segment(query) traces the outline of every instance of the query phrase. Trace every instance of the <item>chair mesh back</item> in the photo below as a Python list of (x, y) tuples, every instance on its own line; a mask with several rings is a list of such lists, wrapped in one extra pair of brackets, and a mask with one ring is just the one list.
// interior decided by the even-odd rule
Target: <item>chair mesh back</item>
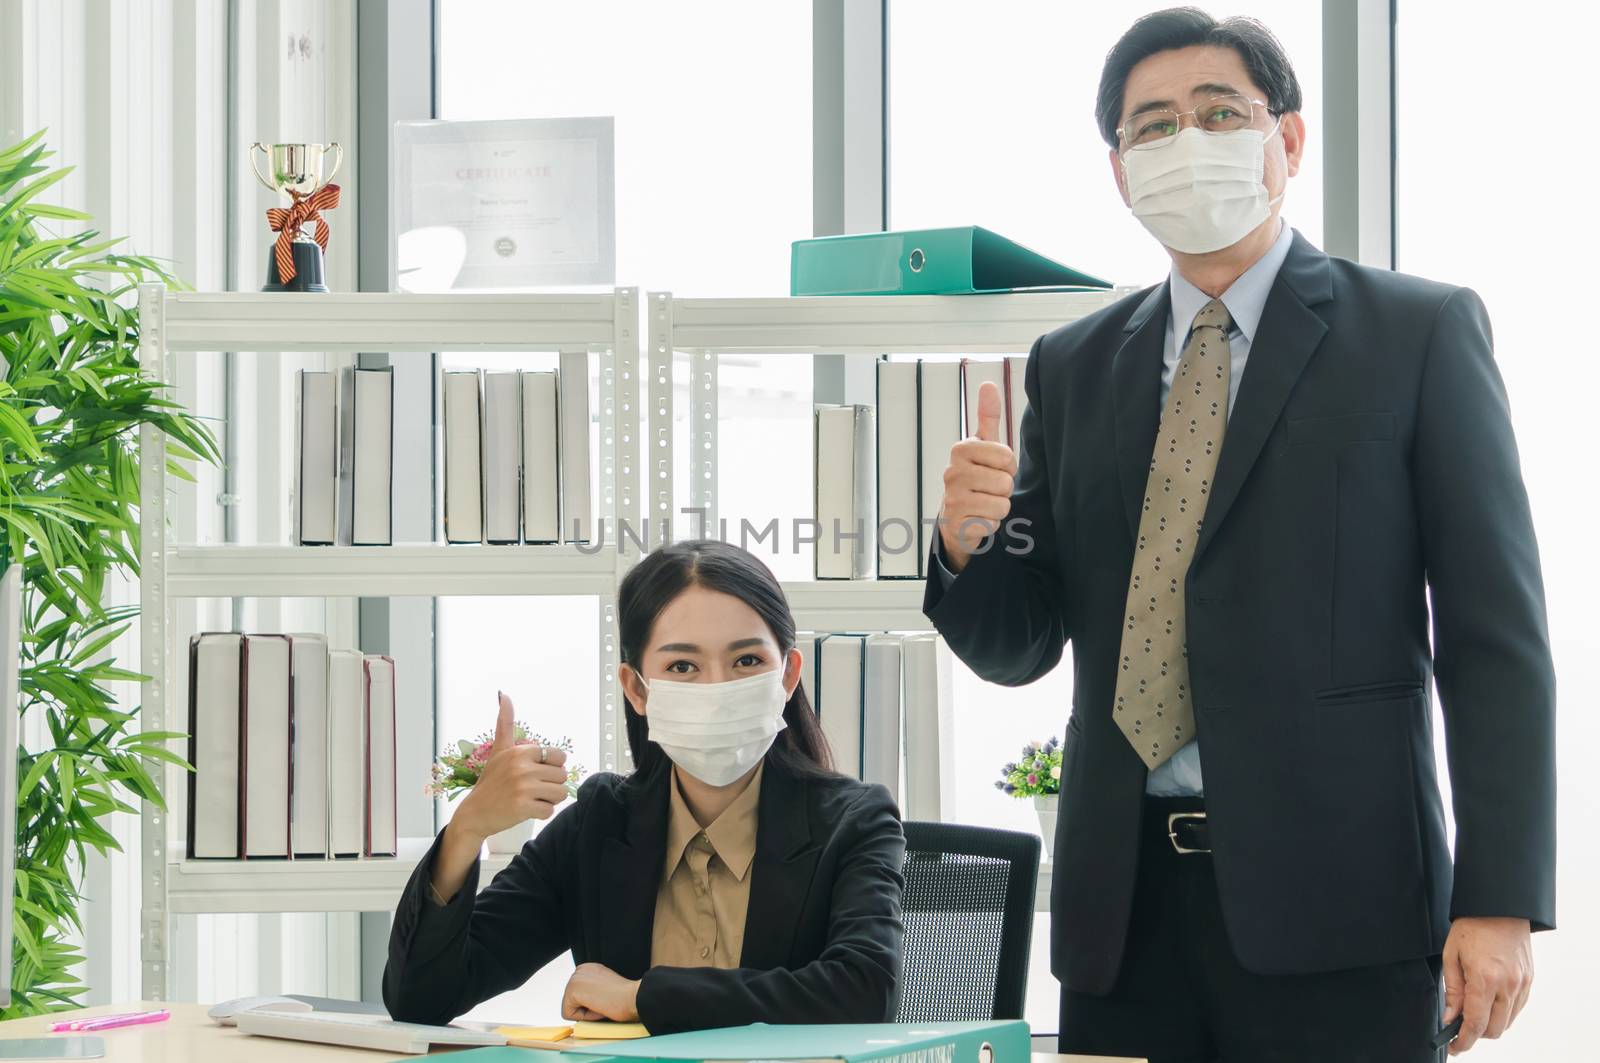
[(950, 824), (906, 823), (907, 853), (903, 866), (905, 935), (896, 1022), (974, 1021), (1022, 1017), (1039, 855), (1037, 836)]

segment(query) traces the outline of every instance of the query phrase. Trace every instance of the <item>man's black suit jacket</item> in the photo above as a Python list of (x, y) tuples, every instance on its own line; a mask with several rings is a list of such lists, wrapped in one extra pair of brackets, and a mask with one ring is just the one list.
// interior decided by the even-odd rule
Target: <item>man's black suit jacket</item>
[(643, 979), (636, 1001), (641, 1021), (654, 1033), (750, 1023), (852, 1023), (888, 1021), (900, 967), (903, 834), (894, 801), (886, 789), (837, 776), (801, 776), (769, 756), (763, 776), (740, 969), (650, 967), (653, 918), (665, 857), (671, 764), (661, 755), (654, 768), (626, 777), (600, 773), (585, 782), (576, 801), (557, 815), (479, 895), (476, 864), (460, 891), (442, 909), (428, 897), (435, 847), (414, 871), (396, 910), (382, 987), (392, 1018), (429, 1023), (446, 1023), (482, 1001), (515, 988), (551, 960), (570, 949), (576, 963), (597, 962), (630, 979)]
[[(1538, 556), (1502, 382), (1493, 361), (1489, 320), (1474, 292), (1328, 257), (1297, 234), (1266, 303), (1236, 397), (1186, 585), (1187, 653), (1223, 921), (1240, 963), (1259, 974), (1327, 971), (1440, 953), (1454, 916), (1526, 916), (1537, 929), (1553, 926), (1555, 857), (1554, 685)], [(1053, 971), (1068, 989), (1105, 994), (1115, 983), (1127, 933), (1146, 771), (1111, 714), (1131, 562), (1155, 438), (1169, 297), (1165, 283), (1039, 338), (1028, 358), (1018, 477), (1007, 524), (947, 587), (930, 577), (923, 609), (957, 654), (985, 680), (1020, 686), (1052, 670), (1070, 639), (1075, 663), (1052, 891)], [(1453, 862), (1434, 767), (1429, 678), (1441, 697), (1457, 835)]]

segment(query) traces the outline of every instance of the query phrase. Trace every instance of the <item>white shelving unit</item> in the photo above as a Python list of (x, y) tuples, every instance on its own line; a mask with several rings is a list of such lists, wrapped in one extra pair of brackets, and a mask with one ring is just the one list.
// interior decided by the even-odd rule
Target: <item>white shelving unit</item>
[[(625, 746), (615, 669), (617, 580), (637, 556), (637, 547), (617, 537), (618, 522), (638, 523), (638, 289), (584, 295), (179, 293), (157, 284), (140, 287), (141, 363), (149, 373), (171, 381), (176, 356), (213, 357), (224, 351), (386, 352), (400, 357), (441, 351), (584, 352), (597, 361), (599, 430), (597, 514), (606, 529), (599, 546), (451, 546), (429, 543), (366, 548), (206, 545), (169, 542), (166, 515), (169, 491), (163, 434), (147, 426), (141, 436), (142, 664), (145, 729), (187, 731), (175, 604), (183, 599), (250, 597), (357, 597), (473, 595), (593, 595), (599, 599), (601, 767), (614, 769)], [(354, 860), (198, 861), (184, 859), (186, 787), (181, 772), (152, 764), (164, 779), (170, 814), (147, 804), (142, 808), (142, 989), (146, 999), (164, 999), (168, 992), (168, 915), (174, 913), (297, 911), (372, 911), (392, 908), (429, 839), (403, 839), (398, 857)], [(484, 883), (507, 861), (500, 857), (486, 860)]]
[[(207, 545), (168, 542), (166, 514), (169, 491), (161, 432), (142, 429), (142, 662), (146, 729), (186, 731), (174, 603), (195, 598), (594, 594), (599, 599), (601, 768), (624, 763), (625, 745), (615, 670), (617, 632), (614, 588), (640, 549), (618, 526), (652, 530), (647, 547), (659, 541), (662, 518), (674, 518), (673, 469), (678, 446), (690, 448), (690, 503), (716, 527), (717, 360), (722, 353), (786, 356), (1025, 352), (1038, 335), (1108, 304), (1123, 292), (938, 297), (675, 300), (667, 293), (651, 293), (646, 303), (648, 345), (640, 357), (638, 289), (584, 295), (179, 293), (149, 284), (140, 288), (141, 361), (148, 372), (171, 381), (174, 357), (228, 351), (315, 352), (582, 351), (599, 360), (598, 514), (605, 529), (602, 546), (475, 547), (426, 543), (367, 548)], [(183, 858), (186, 789), (181, 772), (152, 765), (163, 772), (171, 817), (146, 804), (142, 824), (142, 989), (147, 1000), (168, 994), (167, 921), (171, 913), (389, 910), (429, 840), (403, 839), (398, 857), (348, 861), (192, 861)], [(800, 628), (820, 631), (925, 630), (921, 580), (787, 582), (785, 588)], [(673, 439), (673, 353), (690, 357), (690, 440)], [(1048, 906), (1050, 867), (1040, 874), (1040, 910)], [(637, 409), (642, 371), (647, 408), (643, 418)], [(486, 860), (485, 883), (506, 859)]]

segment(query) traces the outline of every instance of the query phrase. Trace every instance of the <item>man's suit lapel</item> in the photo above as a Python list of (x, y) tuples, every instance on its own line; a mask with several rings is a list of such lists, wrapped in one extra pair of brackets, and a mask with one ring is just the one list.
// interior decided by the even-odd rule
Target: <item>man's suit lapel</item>
[(635, 775), (624, 786), (628, 792), (621, 804), (622, 812), (601, 844), (599, 881), (601, 894), (599, 910), (603, 915), (601, 962), (626, 978), (641, 978), (650, 965), (655, 904), (664, 862), (671, 767), (664, 755), (659, 765), (645, 776)]
[(1310, 308), (1332, 300), (1331, 268), (1327, 256), (1297, 232), (1265, 304), (1230, 416), (1204, 520), (1191, 565), (1205, 552), (1230, 510), (1304, 368), (1327, 331), (1327, 322)]
[(1125, 338), (1113, 361), (1114, 430), (1118, 472), (1131, 538), (1137, 537), (1160, 414), (1160, 382), (1163, 370), (1163, 348), (1170, 309), (1169, 285), (1163, 284), (1153, 288), (1124, 325)]
[(820, 848), (813, 845), (808, 820), (809, 797), (807, 783), (769, 759), (763, 774), (755, 857), (753, 861), (741, 965), (748, 968), (771, 969), (788, 966), (799, 913), (809, 891)]

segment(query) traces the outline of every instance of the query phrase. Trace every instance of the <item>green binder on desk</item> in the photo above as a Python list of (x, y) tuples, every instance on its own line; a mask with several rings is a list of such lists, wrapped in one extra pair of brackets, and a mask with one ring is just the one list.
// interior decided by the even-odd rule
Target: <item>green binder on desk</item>
[(939, 294), (965, 294), (1033, 290), (1103, 290), (1112, 287), (1109, 282), (1066, 266), (980, 226), (830, 236), (796, 241), (792, 244), (791, 295), (804, 296)]
[(570, 1063), (596, 1063), (595, 1057), (651, 1063), (718, 1063), (728, 1061), (830, 1060), (851, 1063), (1029, 1063), (1032, 1054), (1029, 1027), (1022, 1021), (994, 1022), (841, 1025), (753, 1025), (684, 1033), (571, 1049), (563, 1054)]

